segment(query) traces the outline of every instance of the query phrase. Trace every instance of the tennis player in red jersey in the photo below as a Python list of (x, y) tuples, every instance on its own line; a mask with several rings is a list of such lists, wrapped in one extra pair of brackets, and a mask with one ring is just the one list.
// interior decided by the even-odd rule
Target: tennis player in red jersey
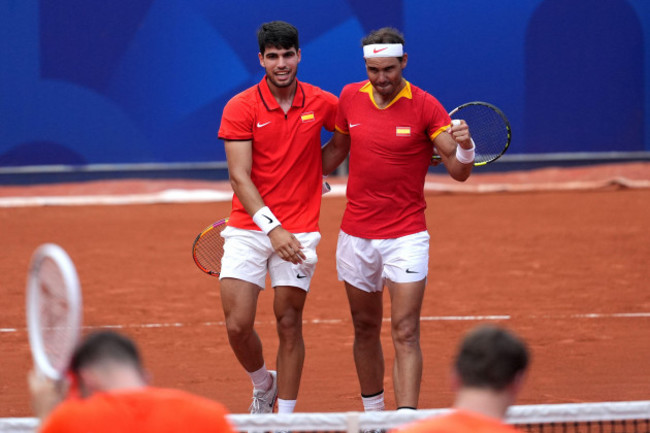
[(69, 372), (73, 385), (68, 397), (63, 399), (65, 390), (60, 383), (33, 372), (29, 375), (29, 381), (33, 410), (41, 422), (39, 432), (44, 433), (84, 433), (89, 432), (160, 433), (186, 431), (201, 433), (235, 433), (227, 418), (228, 413), (224, 406), (217, 402), (179, 390), (150, 387), (139, 352), (134, 342), (127, 337), (112, 331), (97, 331), (87, 336), (74, 352)]
[(391, 299), (391, 328), (395, 354), (393, 378), (397, 408), (417, 408), (422, 370), (422, 355), (420, 347), (420, 314), (428, 270), (429, 242), (425, 219), (424, 181), (435, 148), (452, 178), (462, 182), (469, 177), (473, 166), (474, 148), (466, 122), (453, 126), (446, 110), (434, 97), (404, 79), (402, 73), (407, 64), (403, 37), (396, 29), (384, 28), (369, 34), (362, 42), (368, 80), (345, 86), (340, 94), (335, 134), (323, 151), (323, 172), (328, 175), (349, 154), (349, 174), (347, 188), (347, 205), (342, 221), (337, 250), (337, 270), (339, 279), (345, 282), (355, 333), (353, 352), (365, 410), (384, 410), (384, 361), (380, 335), (382, 320), (382, 291), (387, 286)]
[(394, 433), (471, 433), (475, 432), (492, 433), (517, 433), (521, 431), (503, 422), (507, 410), (515, 401), (522, 388), (529, 362), (529, 355), (527, 346), (517, 335), (505, 329), (492, 325), (480, 325), (469, 332), (462, 341), (455, 358), (452, 375), (452, 384), (455, 394), (453, 409), (450, 413), (440, 416), (415, 422), (398, 429)]
[[(234, 194), (228, 227), (222, 232), (225, 241), (220, 280), (222, 302), (230, 344), (238, 360), (250, 376), (254, 387), (250, 413), (272, 413), (277, 395), (278, 413), (291, 413), (294, 409), (298, 393), (305, 353), (302, 331), (302, 312), (317, 258), (315, 249), (320, 240), (318, 223), (322, 189), (321, 129), (334, 130), (337, 101), (336, 96), (296, 78), (301, 52), (296, 28), (286, 22), (276, 21), (263, 24), (258, 30), (259, 60), (267, 75), (258, 84), (233, 97), (224, 108), (218, 137), (224, 140), (230, 179)], [(264, 289), (267, 272), (275, 289), (274, 306), (279, 342), (277, 358), (277, 371), (267, 370), (261, 341), (254, 328), (258, 295)]]

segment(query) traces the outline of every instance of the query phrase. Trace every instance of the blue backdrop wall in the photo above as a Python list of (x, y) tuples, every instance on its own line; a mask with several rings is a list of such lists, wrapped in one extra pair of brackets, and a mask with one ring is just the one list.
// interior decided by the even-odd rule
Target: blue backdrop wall
[(302, 57), (298, 76), (338, 95), (344, 84), (366, 78), (359, 41), (369, 31), (389, 24), (404, 31), (409, 57), (406, 78), (433, 94), (449, 109), (469, 100), (485, 100), (500, 106), (512, 121), (514, 153), (650, 151), (650, 131), (645, 126), (650, 118), (650, 0), (330, 0), (326, 1), (254, 0), (0, 0), (0, 166), (157, 162), (207, 162), (225, 159), (223, 145), (216, 137), (223, 105), (236, 93), (259, 81), (264, 71), (258, 64), (255, 31), (261, 22), (282, 18), (300, 29)]

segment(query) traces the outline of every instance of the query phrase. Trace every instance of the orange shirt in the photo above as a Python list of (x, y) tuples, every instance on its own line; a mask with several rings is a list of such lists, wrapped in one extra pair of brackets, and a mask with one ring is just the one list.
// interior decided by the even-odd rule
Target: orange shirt
[(148, 387), (143, 389), (128, 391), (97, 393), (86, 399), (74, 398), (66, 400), (57, 407), (44, 422), (41, 428), (40, 433), (107, 433), (111, 432), (130, 433), (165, 433), (169, 432), (218, 433), (235, 433), (226, 417), (228, 412), (220, 403), (178, 390)]
[(340, 96), (336, 125), (338, 131), (351, 136), (347, 190), (347, 204), (341, 227), (345, 233), (358, 237), (372, 239), (396, 238), (426, 230), (425, 214), (424, 183), (433, 152), (432, 140), (450, 125), (450, 118), (440, 103), (430, 94), (408, 83), (389, 105), (381, 110), (374, 102), (371, 82), (365, 81), (345, 86)]
[[(231, 99), (224, 108), (219, 134), (219, 139), (237, 141), (252, 140), (252, 161), (251, 178), (266, 204), (289, 232), (307, 232), (318, 231), (318, 223), (321, 201), (322, 176), (321, 137), (322, 127), (333, 132), (337, 101), (336, 96), (317, 87), (297, 80), (297, 87), (292, 106), (286, 115), (272, 94), (264, 77), (260, 83), (242, 92)], [(259, 230), (235, 194), (228, 225), (249, 230)]]
[(395, 430), (394, 433), (522, 433), (513, 426), (504, 423), (500, 420), (479, 414), (466, 411), (456, 410), (448, 414), (413, 422)]

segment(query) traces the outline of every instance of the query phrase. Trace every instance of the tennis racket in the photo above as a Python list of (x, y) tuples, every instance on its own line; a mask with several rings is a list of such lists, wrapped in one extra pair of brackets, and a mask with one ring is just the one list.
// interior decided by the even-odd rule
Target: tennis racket
[(192, 252), (195, 264), (204, 272), (213, 276), (219, 276), (221, 269), (221, 260), (223, 256), (223, 252), (224, 240), (220, 233), (227, 227), (228, 217), (218, 221), (205, 228), (196, 238), (193, 243)]
[[(449, 114), (452, 120), (465, 120), (469, 127), (471, 136), (475, 144), (475, 157), (474, 166), (482, 166), (495, 161), (501, 157), (508, 149), (511, 141), (511, 129), (509, 121), (503, 112), (495, 106), (486, 102), (476, 101), (463, 104), (453, 109)], [(440, 155), (434, 155), (433, 159), (440, 159)]]
[(72, 354), (79, 340), (82, 317), (82, 304), (80, 283), (74, 264), (68, 255), (60, 246), (48, 243), (38, 247), (32, 255), (28, 274), (26, 293), (26, 305), (29, 341), (36, 371), (54, 380), (62, 379), (67, 371)]

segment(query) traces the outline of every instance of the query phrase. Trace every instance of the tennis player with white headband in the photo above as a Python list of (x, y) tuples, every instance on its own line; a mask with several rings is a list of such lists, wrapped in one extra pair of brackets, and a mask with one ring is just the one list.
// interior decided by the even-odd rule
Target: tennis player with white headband
[[(435, 148), (452, 179), (463, 181), (469, 177), (473, 166), (474, 150), (468, 126), (464, 121), (453, 124), (444, 107), (430, 94), (405, 80), (402, 75), (408, 59), (402, 34), (394, 28), (383, 28), (369, 34), (362, 42), (368, 80), (347, 85), (341, 92), (334, 135), (323, 151), (323, 172), (328, 175), (349, 154), (349, 174), (347, 186), (347, 206), (343, 217), (337, 249), (337, 269), (339, 280), (344, 281), (355, 331), (353, 351), (365, 410), (384, 410), (384, 363), (380, 335), (382, 323), (382, 289), (387, 286), (391, 300), (391, 328), (395, 354), (393, 377), (397, 409), (417, 409), (422, 371), (422, 355), (420, 347), (420, 312), (427, 278), (429, 258), (429, 239), (424, 212), (426, 207), (423, 189), (426, 175)], [(436, 231), (446, 235), (444, 221), (440, 221)]]

